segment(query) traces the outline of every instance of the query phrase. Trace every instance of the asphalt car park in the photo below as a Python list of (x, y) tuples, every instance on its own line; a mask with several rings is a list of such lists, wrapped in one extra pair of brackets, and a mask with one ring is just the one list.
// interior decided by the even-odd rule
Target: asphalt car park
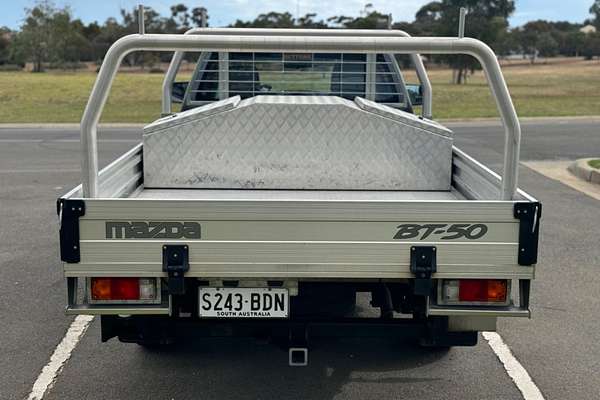
[[(269, 343), (252, 339), (199, 339), (164, 352), (153, 352), (114, 340), (101, 345), (97, 318), (73, 346), (69, 359), (52, 375), (53, 383), (43, 392), (46, 399), (103, 398), (135, 399), (236, 398), (310, 398), (499, 399), (538, 398), (522, 389), (484, 337), (475, 348), (454, 348), (446, 352), (421, 349), (400, 340), (324, 340), (314, 343), (308, 368), (287, 368), (287, 354)], [(0, 129), (0, 291), (0, 322), (0, 399), (27, 399), (74, 319), (64, 315), (65, 286), (59, 261), (55, 199), (80, 181), (78, 128), (6, 128)], [(498, 333), (545, 399), (600, 399), (598, 373), (600, 366), (600, 333), (598, 288), (600, 288), (599, 201), (526, 167), (520, 166), (520, 185), (544, 204), (540, 255), (532, 297), (532, 319), (499, 320)], [(523, 123), (522, 160), (562, 160), (594, 156), (600, 148), (600, 126), (595, 119), (529, 120)], [(501, 169), (503, 138), (500, 125), (489, 122), (448, 124), (455, 131), (456, 145), (497, 171)], [(100, 157), (103, 166), (139, 141), (140, 128), (103, 128), (100, 133)], [(359, 306), (368, 310), (368, 299), (362, 297)]]

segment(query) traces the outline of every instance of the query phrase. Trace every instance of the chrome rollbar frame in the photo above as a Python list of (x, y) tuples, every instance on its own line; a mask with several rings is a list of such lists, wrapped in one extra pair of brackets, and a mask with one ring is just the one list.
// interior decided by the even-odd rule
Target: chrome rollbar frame
[(98, 167), (97, 126), (117, 71), (122, 60), (126, 55), (134, 51), (225, 51), (248, 52), (352, 52), (356, 53), (463, 54), (474, 56), (481, 63), (505, 129), (504, 161), (501, 192), (498, 197), (502, 200), (512, 200), (516, 193), (521, 131), (518, 118), (498, 61), (495, 54), (489, 46), (478, 40), (470, 38), (440, 37), (377, 37), (265, 36), (218, 35), (132, 34), (119, 39), (109, 49), (104, 59), (87, 104), (81, 121), (82, 169), (83, 176), (82, 183), (84, 197), (98, 198)]
[[(407, 32), (400, 30), (355, 30), (351, 29), (347, 30), (335, 29), (328, 30), (322, 29), (270, 29), (248, 28), (192, 28), (185, 32), (184, 35), (230, 35), (253, 36), (309, 36), (332, 37), (411, 37)], [(184, 56), (184, 52), (178, 50), (174, 54), (163, 81), (162, 88), (162, 116), (170, 115), (172, 111), (172, 87)], [(417, 76), (422, 86), (423, 96), (422, 116), (428, 119), (432, 119), (432, 86), (421, 57), (417, 54), (411, 54), (411, 58), (415, 66)]]

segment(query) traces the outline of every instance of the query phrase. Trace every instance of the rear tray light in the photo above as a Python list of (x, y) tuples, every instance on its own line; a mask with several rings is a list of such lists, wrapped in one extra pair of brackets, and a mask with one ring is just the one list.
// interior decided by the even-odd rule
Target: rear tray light
[(156, 303), (160, 302), (160, 292), (157, 278), (109, 277), (90, 278), (89, 291), (91, 303)]
[(440, 286), (440, 291), (438, 298), (440, 304), (453, 305), (507, 305), (510, 299), (510, 285), (508, 280), (490, 279), (462, 279), (458, 280), (443, 280)]

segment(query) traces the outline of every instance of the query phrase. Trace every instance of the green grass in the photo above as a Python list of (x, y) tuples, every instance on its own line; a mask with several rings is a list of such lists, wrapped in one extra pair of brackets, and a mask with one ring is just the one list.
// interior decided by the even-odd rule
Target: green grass
[[(29, 122), (76, 122), (80, 120), (95, 79), (95, 74), (90, 72), (64, 73), (51, 73), (5, 72), (0, 74), (0, 122), (6, 123)], [(158, 117), (160, 113), (160, 103), (162, 74), (123, 73), (117, 76), (102, 117), (102, 122), (148, 122)]]
[(591, 167), (596, 169), (600, 169), (600, 159), (596, 159), (588, 161), (588, 163)]
[[(600, 115), (600, 62), (580, 62), (545, 65), (504, 67), (503, 72), (519, 117), (580, 116)], [(450, 83), (452, 74), (450, 70), (434, 70), (429, 73), (433, 88), (433, 107), (434, 117), (441, 119), (498, 117), (497, 111), (482, 71), (470, 77), (467, 85), (454, 85)], [(417, 82), (416, 78), (405, 78), (413, 82)]]
[[(565, 63), (531, 66), (513, 66), (502, 68), (520, 117), (551, 116), (580, 116), (600, 114), (600, 62), (577, 61)], [(79, 122), (93, 84), (96, 74), (91, 72), (52, 72), (36, 74), (25, 72), (0, 72), (0, 123), (39, 122)], [(149, 122), (159, 117), (162, 74), (120, 73), (117, 78), (102, 117), (101, 122)], [(481, 71), (470, 77), (467, 85), (454, 85), (450, 83), (451, 70), (431, 70), (430, 74), (434, 91), (434, 118), (439, 119), (496, 117), (497, 112)], [(416, 82), (414, 74), (406, 73), (407, 81)]]

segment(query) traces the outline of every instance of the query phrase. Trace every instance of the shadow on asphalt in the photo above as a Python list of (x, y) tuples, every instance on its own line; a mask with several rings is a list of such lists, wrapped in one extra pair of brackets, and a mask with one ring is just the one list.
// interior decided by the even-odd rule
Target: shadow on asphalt
[[(451, 390), (453, 383), (442, 372), (448, 370), (439, 365), (449, 366), (457, 355), (456, 351), (424, 349), (406, 339), (384, 338), (310, 338), (309, 365), (305, 367), (288, 367), (288, 350), (277, 346), (266, 339), (246, 338), (192, 338), (194, 328), (187, 328), (180, 332), (182, 338), (174, 345), (161, 348), (145, 348), (134, 344), (120, 343), (115, 338), (104, 344), (99, 343), (99, 323), (97, 319), (64, 372), (49, 399), (84, 397), (91, 399), (117, 398), (121, 399), (138, 398), (141, 389), (145, 399), (314, 399), (348, 398), (397, 398), (399, 388), (410, 398), (421, 398), (424, 388), (444, 386)], [(360, 295), (356, 314), (364, 317), (377, 315)], [(456, 379), (465, 372), (456, 370)], [(93, 360), (102, 360), (100, 366)]]
[[(375, 383), (402, 384), (437, 381), (442, 378), (424, 377), (422, 373), (412, 376), (404, 371), (423, 367), (448, 355), (448, 351), (422, 349), (411, 343), (380, 339), (312, 339), (308, 367), (287, 367), (288, 352), (269, 343), (253, 339), (212, 338), (186, 342), (165, 350), (150, 350), (139, 347), (130, 361), (137, 366), (143, 365), (143, 370), (155, 373), (161, 370), (168, 375), (187, 376), (178, 391), (179, 396), (186, 398), (194, 394), (210, 392), (210, 398), (288, 398), (292, 393), (304, 399), (324, 399), (331, 398), (340, 393), (342, 387), (352, 383)], [(192, 374), (199, 379), (189, 379)]]

